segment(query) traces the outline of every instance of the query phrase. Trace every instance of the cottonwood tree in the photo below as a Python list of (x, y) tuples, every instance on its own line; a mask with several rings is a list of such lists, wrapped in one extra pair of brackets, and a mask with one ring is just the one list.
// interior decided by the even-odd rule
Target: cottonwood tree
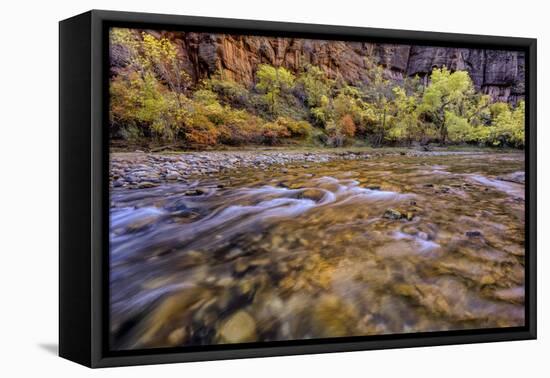
[[(182, 128), (184, 116), (188, 111), (188, 102), (184, 94), (189, 87), (191, 82), (189, 75), (183, 69), (181, 61), (178, 57), (176, 46), (166, 38), (158, 38), (145, 32), (139, 33), (123, 28), (116, 28), (111, 31), (111, 45), (119, 45), (126, 50), (129, 68), (118, 75), (112, 82), (111, 87), (112, 109), (111, 113), (113, 121), (119, 120), (125, 122), (126, 129), (130, 130), (144, 124), (148, 125), (153, 134), (168, 140), (174, 140)], [(131, 104), (132, 108), (128, 109), (125, 103)]]
[(257, 81), (256, 88), (264, 93), (264, 97), (270, 106), (270, 112), (275, 117), (278, 113), (280, 104), (284, 95), (289, 93), (295, 85), (295, 76), (289, 71), (283, 67), (275, 67), (265, 64), (263, 64), (258, 67), (256, 74)]
[(370, 109), (374, 122), (371, 123), (372, 128), (371, 133), (371, 144), (375, 146), (380, 146), (386, 138), (386, 134), (389, 127), (389, 121), (392, 116), (391, 113), (394, 107), (393, 101), (393, 88), (396, 84), (384, 76), (384, 67), (376, 64), (370, 59), (366, 59), (365, 63), (369, 80), (367, 84), (362, 89), (365, 99), (370, 104)]
[(446, 67), (441, 68), (435, 68), (430, 75), (430, 81), (424, 92), (421, 107), (421, 111), (427, 114), (432, 120), (439, 134), (439, 139), (441, 144), (447, 143), (448, 133), (446, 115), (448, 111), (456, 112), (469, 93), (473, 92), (473, 84), (467, 72), (463, 71), (450, 72)]

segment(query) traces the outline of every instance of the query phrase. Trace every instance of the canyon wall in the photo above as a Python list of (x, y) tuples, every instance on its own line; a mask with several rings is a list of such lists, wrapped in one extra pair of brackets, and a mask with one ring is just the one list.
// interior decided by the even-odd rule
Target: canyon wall
[[(216, 72), (222, 72), (224, 77), (252, 86), (257, 66), (262, 63), (278, 66), (283, 66), (294, 72), (309, 63), (320, 67), (332, 78), (340, 76), (350, 84), (357, 85), (367, 80), (365, 57), (369, 57), (375, 62), (384, 66), (386, 76), (398, 81), (407, 76), (417, 75), (425, 80), (434, 67), (445, 66), (452, 70), (465, 70), (469, 72), (476, 88), (489, 95), (495, 101), (503, 101), (515, 103), (525, 97), (525, 57), (523, 52), (458, 48), (434, 47), (358, 42), (331, 41), (294, 38), (284, 38), (212, 34), (188, 32), (164, 32), (148, 31), (157, 36), (166, 36), (176, 44), (185, 69), (196, 82)], [(115, 72), (127, 62), (125, 51), (119, 46), (114, 45), (111, 51), (111, 70)]]

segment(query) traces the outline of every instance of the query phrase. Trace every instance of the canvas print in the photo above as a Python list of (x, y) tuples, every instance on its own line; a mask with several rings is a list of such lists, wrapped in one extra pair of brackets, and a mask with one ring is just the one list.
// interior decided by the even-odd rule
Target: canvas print
[(109, 198), (109, 346), (113, 351), (281, 341), (516, 327), (524, 325), (525, 253), (525, 55), (519, 51), (349, 41), (124, 28), (109, 29)]

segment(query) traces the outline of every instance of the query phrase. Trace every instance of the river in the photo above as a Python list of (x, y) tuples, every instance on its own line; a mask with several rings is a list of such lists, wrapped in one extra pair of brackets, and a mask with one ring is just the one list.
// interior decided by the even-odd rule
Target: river
[(163, 183), (155, 187), (141, 189), (113, 188), (111, 192), (110, 225), (110, 292), (111, 346), (114, 350), (334, 337), (519, 326), (524, 325), (524, 254), (525, 194), (521, 178), (524, 171), (524, 153), (482, 153), (478, 152), (419, 156), (382, 156), (375, 159), (341, 160), (226, 172), (186, 182)]

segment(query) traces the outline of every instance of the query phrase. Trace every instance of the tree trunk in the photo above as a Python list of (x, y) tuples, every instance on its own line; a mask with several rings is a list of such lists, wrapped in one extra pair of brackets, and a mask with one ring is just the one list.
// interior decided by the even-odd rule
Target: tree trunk
[(438, 121), (440, 125), (439, 129), (440, 133), (440, 145), (445, 145), (447, 137), (447, 130), (445, 122), (445, 108), (443, 105), (439, 111), (437, 115)]
[(384, 110), (382, 120), (382, 125), (379, 132), (379, 137), (378, 144), (380, 147), (382, 143), (384, 138), (385, 133), (386, 115), (386, 111), (387, 111), (384, 107)]
[(447, 137), (447, 128), (445, 124), (443, 124), (440, 129), (440, 143), (443, 147), (446, 143)]

